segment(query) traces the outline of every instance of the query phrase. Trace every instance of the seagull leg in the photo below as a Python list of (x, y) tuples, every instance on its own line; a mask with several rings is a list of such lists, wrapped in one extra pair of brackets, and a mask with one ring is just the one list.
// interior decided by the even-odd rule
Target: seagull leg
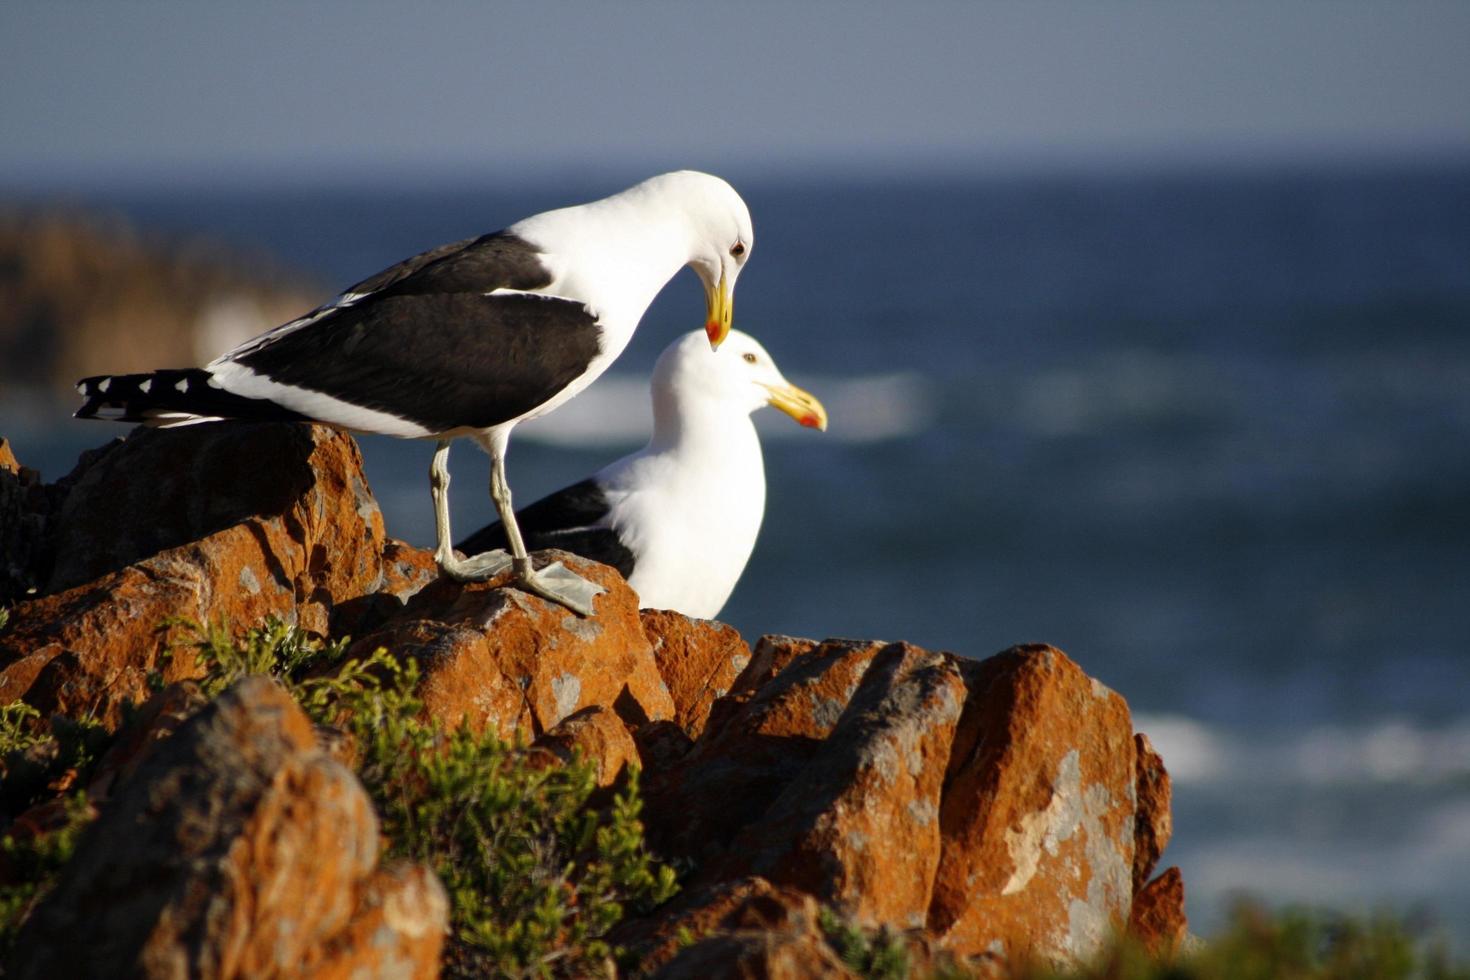
[(435, 559), (442, 573), (455, 580), (463, 582), (485, 580), (499, 573), (511, 564), (511, 557), (502, 548), (464, 559), (459, 557), (453, 548), (448, 503), (448, 490), (451, 479), (446, 465), (451, 441), (441, 439), (437, 445), (430, 472), (436, 523), (436, 544)]
[(505, 477), (503, 457), (500, 452), (492, 452), (492, 466), (490, 492), (510, 544), (517, 585), (525, 591), (561, 605), (583, 616), (593, 615), (593, 597), (606, 591), (603, 587), (571, 572), (560, 562), (554, 562), (539, 571), (535, 570), (525, 548), (512, 505), (511, 492)]

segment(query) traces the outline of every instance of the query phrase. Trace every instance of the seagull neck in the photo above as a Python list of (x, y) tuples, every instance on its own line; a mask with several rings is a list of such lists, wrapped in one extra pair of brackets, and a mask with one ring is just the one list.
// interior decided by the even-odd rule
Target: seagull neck
[(680, 209), (660, 201), (622, 196), (536, 216), (509, 229), (553, 252), (556, 280), (550, 290), (590, 301), (601, 315), (635, 325), (662, 288), (691, 259), (695, 234), (687, 215)]
[(742, 441), (759, 443), (749, 413), (736, 410), (711, 398), (689, 397), (680, 400), (670, 391), (656, 391), (653, 398), (654, 428), (648, 447), (650, 452), (709, 453), (717, 457), (729, 457)]
[[(621, 230), (617, 244), (623, 300), (627, 305), (626, 314), (639, 319), (663, 288), (690, 260), (693, 250), (694, 234), (687, 217), (682, 210), (666, 207), (652, 208), (635, 206), (632, 202), (609, 202), (608, 221)], [(616, 203), (622, 207), (612, 207)]]

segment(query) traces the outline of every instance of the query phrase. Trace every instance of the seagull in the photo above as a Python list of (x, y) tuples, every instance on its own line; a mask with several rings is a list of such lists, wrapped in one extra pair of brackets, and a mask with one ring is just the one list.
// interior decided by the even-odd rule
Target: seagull
[[(732, 329), (722, 350), (712, 353), (699, 330), (679, 338), (666, 348), (656, 364), (651, 386), (655, 428), (646, 448), (612, 463), (590, 477), (531, 504), (515, 516), (531, 549), (558, 548), (616, 567), (638, 593), (642, 606), (669, 609), (706, 620), (717, 615), (733, 590), (752, 552), (764, 511), (765, 485), (761, 448), (750, 414), (767, 404), (776, 407), (805, 426), (826, 430), (828, 413), (812, 394), (787, 382), (763, 346), (747, 333)], [(467, 551), (505, 546), (507, 527), (498, 522), (480, 530), (459, 545)]]
[[(327, 304), (246, 342), (199, 368), (85, 378), (76, 387), (86, 400), (75, 416), (171, 427), (225, 419), (315, 421), (341, 429), (436, 441), (430, 478), (436, 521), (436, 560), (442, 574), (459, 581), (485, 580), (512, 566), (518, 587), (589, 616), (600, 588), (557, 564), (534, 570), (516, 522), (504, 465), (510, 434), (518, 423), (551, 412), (591, 384), (626, 347), (647, 307), (676, 271), (690, 265), (703, 284), (707, 301), (705, 338), (713, 351), (731, 330), (733, 288), (755, 242), (748, 208), (728, 182), (708, 174), (683, 170), (651, 178), (608, 198), (528, 217), (498, 232), (447, 244), (413, 256), (347, 289)], [(450, 544), (448, 455), (452, 439), (473, 438), (492, 458), (490, 494), (506, 531), (509, 550), (459, 557)]]

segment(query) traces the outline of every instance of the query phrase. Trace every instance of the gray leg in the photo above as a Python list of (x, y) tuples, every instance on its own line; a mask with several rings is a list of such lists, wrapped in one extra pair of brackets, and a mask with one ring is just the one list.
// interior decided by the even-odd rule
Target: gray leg
[(491, 551), (462, 560), (453, 549), (448, 502), (449, 475), (447, 461), (450, 445), (450, 440), (439, 440), (431, 466), (431, 486), (436, 522), (436, 542), (435, 559), (443, 574), (457, 581), (479, 581), (493, 577), (511, 564), (511, 560), (504, 550)]
[(593, 615), (593, 597), (604, 592), (604, 588), (575, 574), (559, 562), (555, 562), (538, 571), (534, 569), (515, 518), (510, 489), (504, 473), (504, 461), (500, 454), (492, 452), (491, 494), (509, 542), (518, 586), (525, 591), (561, 605), (583, 616)]

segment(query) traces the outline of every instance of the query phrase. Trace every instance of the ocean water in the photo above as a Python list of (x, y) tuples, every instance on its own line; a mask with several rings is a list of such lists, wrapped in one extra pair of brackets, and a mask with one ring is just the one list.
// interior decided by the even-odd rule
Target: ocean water
[[(737, 292), (736, 325), (761, 338), (787, 374), (829, 404), (832, 429), (820, 435), (763, 412), (769, 492), (765, 528), (745, 577), (723, 615), (751, 641), (764, 632), (901, 639), (981, 658), (1017, 642), (1052, 642), (1127, 698), (1175, 777), (1175, 838), (1165, 859), (1184, 868), (1191, 919), (1207, 934), (1237, 891), (1361, 910), (1387, 905), (1418, 912), (1470, 949), (1470, 166), (1427, 166), (1402, 171), (1023, 179), (735, 181), (755, 214), (756, 249)], [(497, 228), (528, 212), (618, 188), (623, 180), (575, 186), (162, 191), (83, 195), (153, 230), (208, 236), (272, 253), (339, 287), (426, 246)], [(663, 344), (700, 324), (703, 297), (687, 272), (663, 293), (613, 372), (562, 412), (518, 430), (508, 469), (520, 503), (572, 481), (640, 443), (649, 420), (643, 381)], [(367, 437), (363, 449), (391, 534), (429, 544), (428, 445)], [(114, 433), (10, 400), (1, 430), (51, 479), (68, 469), (77, 451)], [(490, 519), (484, 456), (467, 445), (453, 455), (455, 524), (461, 534)]]

